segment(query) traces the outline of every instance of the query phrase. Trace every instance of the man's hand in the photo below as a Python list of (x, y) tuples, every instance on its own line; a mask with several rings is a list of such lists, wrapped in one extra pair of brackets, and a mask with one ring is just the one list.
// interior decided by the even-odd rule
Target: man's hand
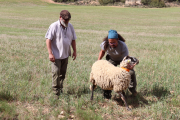
[(76, 52), (73, 52), (72, 58), (74, 59), (72, 60), (75, 60), (77, 55)]
[(51, 44), (51, 40), (50, 39), (46, 39), (46, 43), (49, 55), (49, 60), (53, 62), (55, 62), (55, 58), (53, 54), (52, 53)]
[(55, 58), (53, 54), (49, 54), (49, 59), (51, 62), (55, 62)]
[(75, 60), (77, 55), (76, 52), (76, 41), (74, 40), (73, 39), (71, 44), (73, 49), (73, 53), (72, 56), (73, 60)]
[(100, 61), (105, 54), (105, 51), (103, 50), (102, 49), (99, 53), (98, 61), (99, 59)]

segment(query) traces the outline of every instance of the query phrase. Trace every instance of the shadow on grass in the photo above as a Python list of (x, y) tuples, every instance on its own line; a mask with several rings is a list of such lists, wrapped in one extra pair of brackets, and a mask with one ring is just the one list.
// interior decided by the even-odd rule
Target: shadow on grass
[(148, 90), (149, 89), (141, 90), (143, 92), (139, 92), (144, 96), (152, 96), (157, 98), (158, 100), (163, 99), (170, 95), (170, 92), (167, 87), (161, 86), (159, 84), (155, 83), (156, 84), (153, 84), (152, 88)]
[(90, 91), (89, 88), (88, 88), (84, 86), (80, 87), (76, 88), (78, 87), (73, 87), (69, 86), (67, 89), (67, 94), (72, 95), (74, 95), (78, 97), (82, 97), (80, 96), (84, 94), (89, 94)]
[[(148, 101), (141, 95), (139, 94), (136, 96), (128, 95), (127, 93), (126, 98), (126, 100), (127, 104), (133, 107), (133, 108), (137, 108), (141, 106), (141, 107), (145, 105), (148, 105)], [(122, 100), (120, 96), (114, 96), (116, 97), (112, 98), (118, 105), (123, 106), (124, 106), (124, 102)]]
[[(141, 90), (142, 91), (138, 92), (138, 95), (134, 97), (134, 95), (133, 97), (129, 91), (126, 92), (127, 101), (128, 105), (132, 106), (134, 108), (142, 107), (146, 105), (150, 105), (158, 101), (149, 100), (148, 97), (155, 97), (159, 100), (166, 98), (166, 96), (170, 95), (170, 91), (165, 87), (159, 86), (159, 85), (155, 83), (149, 91), (147, 90), (149, 89)], [(82, 86), (78, 88), (74, 87), (69, 87), (67, 93), (69, 95), (75, 95), (76, 97), (80, 97), (85, 94), (91, 94), (91, 93), (90, 89), (86, 86), (84, 84), (83, 88)], [(116, 96), (113, 98), (112, 96), (112, 100), (114, 100), (118, 105), (123, 106), (124, 106), (124, 104), (121, 98), (119, 97), (121, 96)], [(97, 87), (94, 92), (94, 94), (101, 93), (103, 93), (101, 88), (99, 87)]]
[(0, 111), (1, 115), (0, 116), (0, 120), (2, 119), (3, 120), (19, 120), (17, 119), (18, 115), (16, 112), (16, 108), (15, 107), (8, 104), (8, 101), (12, 101), (14, 99), (13, 95), (12, 97), (9, 91), (0, 91)]
[[(152, 87), (152, 89), (148, 91), (147, 89), (141, 92), (140, 91), (136, 97), (129, 95), (129, 92), (126, 92), (127, 102), (130, 105), (134, 108), (136, 108), (141, 107), (146, 105), (150, 105), (156, 102), (161, 100), (166, 99), (166, 97), (170, 95), (170, 91), (165, 87), (159, 86), (158, 84), (154, 84)], [(118, 104), (122, 106), (124, 106), (124, 104), (120, 97), (115, 97), (114, 100)], [(147, 99), (147, 97), (153, 98), (157, 98), (155, 100), (151, 99)]]
[(13, 100), (13, 96), (11, 95), (9, 91), (1, 91), (0, 94), (0, 100), (4, 100), (9, 101)]
[[(88, 88), (90, 87), (86, 87), (85, 85), (83, 86), (76, 88), (78, 87), (68, 87), (67, 90), (67, 94), (71, 95), (75, 95), (76, 97), (80, 97), (85, 94), (91, 94), (92, 91)], [(101, 88), (98, 86), (97, 87), (94, 91), (96, 93), (102, 93), (103, 92)]]
[(170, 91), (165, 87), (159, 86), (158, 84), (154, 84), (153, 87), (153, 89), (147, 93), (153, 95), (159, 98), (159, 99), (162, 98), (166, 97), (166, 96), (170, 95)]

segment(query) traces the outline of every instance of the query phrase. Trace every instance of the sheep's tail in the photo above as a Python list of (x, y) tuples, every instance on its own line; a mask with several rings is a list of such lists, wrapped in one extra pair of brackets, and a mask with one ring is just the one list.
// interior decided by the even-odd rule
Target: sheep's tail
[(93, 73), (91, 71), (90, 76), (90, 82), (92, 82), (93, 78)]
[(90, 81), (92, 82), (92, 86), (91, 84), (89, 88), (91, 91), (96, 89), (97, 86), (94, 79), (90, 79)]
[(95, 81), (93, 77), (93, 73), (91, 71), (90, 76), (90, 81), (92, 84), (92, 86), (91, 84), (89, 88), (92, 92), (93, 88), (94, 86), (94, 90), (95, 89), (97, 85), (96, 86)]
[(93, 88), (92, 89), (93, 86), (91, 84), (89, 88), (90, 90), (91, 92)]
[[(95, 90), (97, 86), (97, 85), (91, 85), (90, 85), (89, 89), (91, 90), (89, 91)], [(93, 87), (93, 86), (94, 86), (94, 90)]]

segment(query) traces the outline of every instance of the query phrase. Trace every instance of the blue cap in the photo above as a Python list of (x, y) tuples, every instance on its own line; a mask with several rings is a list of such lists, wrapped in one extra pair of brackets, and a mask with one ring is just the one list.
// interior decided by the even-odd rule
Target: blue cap
[(116, 30), (109, 30), (108, 34), (109, 32), (108, 37), (108, 39), (117, 39), (118, 38), (118, 34)]

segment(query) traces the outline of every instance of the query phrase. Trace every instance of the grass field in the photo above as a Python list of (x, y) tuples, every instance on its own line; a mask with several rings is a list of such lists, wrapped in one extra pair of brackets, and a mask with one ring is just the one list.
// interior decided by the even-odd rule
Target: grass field
[[(162, 119), (171, 119), (176, 120), (180, 119), (180, 79), (179, 75), (180, 71), (179, 67), (180, 49), (180, 8), (174, 8), (153, 9), (137, 8), (104, 7), (100, 6), (75, 6), (48, 4), (39, 0), (0, 0), (0, 119), (41, 119), (45, 120), (50, 119), (59, 119), (61, 111), (64, 111), (64, 119), (72, 118), (78, 120), (105, 120), (136, 119), (134, 120), (149, 119), (153, 120)], [(100, 49), (100, 44), (110, 29), (115, 29), (126, 39), (126, 43), (129, 49), (130, 55), (136, 57), (140, 60), (140, 64), (135, 67), (138, 86), (137, 85), (138, 97), (132, 98), (127, 90), (128, 98), (128, 104), (133, 109), (129, 113), (124, 106), (117, 99), (105, 100), (102, 97), (102, 92), (99, 88), (94, 91), (94, 99), (91, 103), (90, 99), (91, 93), (89, 89), (89, 76), (92, 64), (97, 60)], [(50, 24), (58, 20), (59, 16), (59, 12), (65, 8), (71, 12), (72, 18), (70, 22), (73, 24), (77, 37), (77, 58), (74, 62), (70, 57), (68, 67), (67, 74), (64, 85), (64, 91), (59, 100), (54, 99), (51, 89), (51, 70), (44, 36)], [(116, 94), (113, 91), (113, 96)]]

